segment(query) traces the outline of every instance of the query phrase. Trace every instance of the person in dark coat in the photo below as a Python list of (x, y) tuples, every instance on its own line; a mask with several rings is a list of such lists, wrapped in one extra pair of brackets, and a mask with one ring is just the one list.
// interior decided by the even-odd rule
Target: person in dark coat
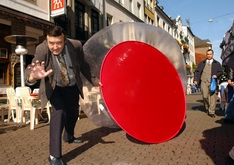
[(194, 77), (194, 84), (200, 86), (203, 99), (204, 106), (210, 117), (214, 118), (215, 116), (216, 99), (217, 99), (216, 92), (211, 93), (209, 89), (210, 89), (211, 77), (215, 78), (217, 83), (217, 78), (222, 75), (222, 68), (220, 63), (214, 59), (213, 60), (214, 52), (212, 49), (208, 49), (206, 53), (206, 55), (207, 59), (200, 62), (198, 65), (197, 69), (195, 70)]
[(234, 94), (234, 72), (232, 68), (229, 68), (227, 67), (228, 80), (227, 93), (228, 93), (227, 98), (227, 104), (228, 102), (227, 107), (225, 113), (224, 119), (224, 123), (230, 123), (234, 124), (234, 96), (233, 98)]
[(50, 125), (50, 146), (49, 144), (50, 155), (48, 159), (50, 164), (63, 165), (62, 156), (61, 140), (63, 130), (65, 127), (63, 138), (64, 141), (70, 143), (79, 143), (83, 140), (74, 137), (74, 130), (79, 114), (78, 110), (79, 108), (79, 94), (83, 99), (83, 93), (82, 89), (83, 87), (82, 80), (80, 76), (80, 71), (88, 81), (93, 85), (99, 87), (101, 84), (98, 78), (92, 72), (91, 62), (86, 60), (83, 51), (81, 41), (66, 38), (64, 30), (60, 26), (56, 26), (49, 30), (45, 41), (36, 47), (35, 55), (31, 64), (27, 67), (25, 76), (27, 85), (32, 85), (40, 80), (39, 95), (43, 109), (49, 100), (52, 106), (52, 111)]

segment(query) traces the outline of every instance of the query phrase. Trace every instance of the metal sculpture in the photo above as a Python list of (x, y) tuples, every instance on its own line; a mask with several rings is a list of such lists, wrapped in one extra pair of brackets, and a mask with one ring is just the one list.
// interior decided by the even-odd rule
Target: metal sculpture
[[(119, 126), (133, 137), (141, 141), (151, 143), (157, 143), (166, 141), (174, 137), (180, 130), (184, 122), (186, 106), (185, 99), (186, 75), (185, 64), (179, 47), (176, 41), (168, 33), (161, 29), (144, 23), (136, 23), (131, 22), (127, 23), (117, 23), (103, 29), (90, 38), (84, 45), (84, 50), (86, 57), (90, 59), (96, 63), (95, 67), (96, 73), (100, 78), (103, 85), (101, 91), (104, 102), (97, 105), (105, 105), (101, 109), (101, 113), (95, 113), (97, 107), (89, 108), (84, 110), (88, 117), (92, 119), (94, 123), (100, 126)], [(106, 120), (102, 123), (104, 117)]]

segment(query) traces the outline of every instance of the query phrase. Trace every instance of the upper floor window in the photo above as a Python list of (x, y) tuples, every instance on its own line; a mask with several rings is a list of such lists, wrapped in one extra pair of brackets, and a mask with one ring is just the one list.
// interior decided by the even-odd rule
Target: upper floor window
[(171, 29), (168, 25), (168, 33), (170, 34)]
[(118, 0), (119, 4), (123, 6), (124, 4), (124, 0)]
[(85, 36), (85, 21), (84, 17), (85, 11), (85, 6), (81, 3), (77, 1), (75, 1), (75, 20), (76, 34), (76, 38), (81, 40), (85, 40), (86, 39)]
[(91, 13), (92, 11), (91, 16), (91, 28), (92, 34), (94, 34), (99, 31), (99, 16), (98, 12), (92, 9)]
[(111, 15), (107, 14), (107, 26), (111, 25), (112, 23), (113, 17)]
[(133, 1), (131, 0), (129, 0), (129, 11), (133, 13)]
[(141, 10), (141, 4), (139, 3), (137, 3), (137, 11), (136, 15), (140, 18), (141, 18), (141, 14), (140, 16)]
[(160, 19), (158, 15), (157, 17), (157, 26), (161, 25), (160, 24)]

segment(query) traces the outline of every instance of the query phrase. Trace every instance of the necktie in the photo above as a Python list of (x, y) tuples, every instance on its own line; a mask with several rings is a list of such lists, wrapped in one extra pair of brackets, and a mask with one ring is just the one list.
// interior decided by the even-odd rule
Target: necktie
[(208, 65), (211, 65), (211, 61), (209, 59), (208, 61)]
[(61, 54), (57, 56), (58, 58), (60, 70), (61, 81), (61, 85), (64, 86), (68, 86), (70, 82), (70, 79), (69, 78), (67, 69), (64, 57), (65, 56)]

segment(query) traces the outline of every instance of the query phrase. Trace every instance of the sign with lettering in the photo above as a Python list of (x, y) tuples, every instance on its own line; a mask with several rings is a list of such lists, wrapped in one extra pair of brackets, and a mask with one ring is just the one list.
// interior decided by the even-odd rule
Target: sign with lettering
[(66, 0), (51, 0), (51, 16), (53, 17), (65, 14), (66, 12)]

